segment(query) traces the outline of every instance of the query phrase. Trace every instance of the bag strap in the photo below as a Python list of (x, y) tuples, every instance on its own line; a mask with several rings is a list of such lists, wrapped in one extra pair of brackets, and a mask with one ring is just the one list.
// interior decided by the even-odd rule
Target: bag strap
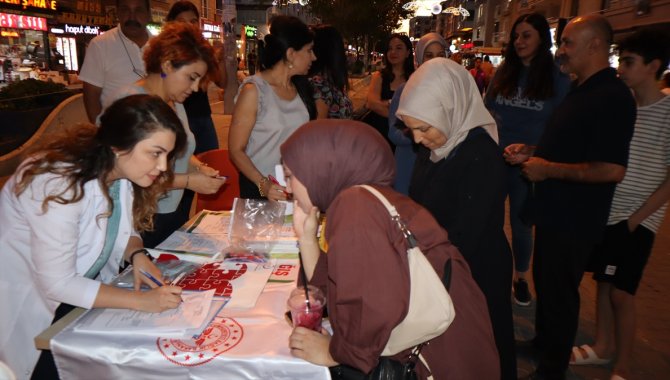
[(416, 239), (411, 232), (401, 220), (399, 215), (395, 207), (390, 203), (386, 197), (377, 190), (371, 186), (367, 185), (358, 185), (367, 190), (375, 196), (385, 207), (391, 216), (391, 219), (396, 222), (403, 235), (408, 242), (410, 248), (415, 248), (417, 244), (416, 243)]
[[(409, 244), (410, 248), (414, 248), (417, 246), (416, 239), (406, 226), (400, 219), (400, 217), (395, 207), (388, 201), (386, 197), (373, 187), (368, 185), (357, 185), (367, 190), (380, 200), (380, 201), (387, 209), (392, 218), (397, 224)], [(443, 284), (448, 291), (450, 289), (452, 269), (452, 262), (449, 258), (445, 264), (444, 273), (442, 280)]]

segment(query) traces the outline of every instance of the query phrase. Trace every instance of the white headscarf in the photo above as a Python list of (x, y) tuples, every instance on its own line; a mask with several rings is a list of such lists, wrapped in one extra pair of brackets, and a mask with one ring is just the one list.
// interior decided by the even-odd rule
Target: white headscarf
[(405, 115), (418, 119), (440, 130), (447, 138), (447, 142), (439, 148), (432, 150), (430, 160), (436, 162), (447, 157), (452, 150), (466, 138), (470, 130), (482, 126), (497, 143), (498, 141), (497, 127), (494, 120), (484, 105), (482, 98), (472, 75), (461, 65), (449, 59), (438, 57), (425, 62), (411, 75), (404, 88), (396, 115), (402, 120)]

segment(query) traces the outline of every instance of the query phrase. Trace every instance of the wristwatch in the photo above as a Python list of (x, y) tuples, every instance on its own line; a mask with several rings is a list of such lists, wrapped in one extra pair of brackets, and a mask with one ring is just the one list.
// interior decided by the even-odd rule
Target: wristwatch
[(131, 253), (127, 261), (129, 264), (133, 264), (133, 260), (136, 254), (142, 254), (149, 258), (149, 260), (153, 261), (153, 258), (147, 249), (143, 248), (136, 250)]

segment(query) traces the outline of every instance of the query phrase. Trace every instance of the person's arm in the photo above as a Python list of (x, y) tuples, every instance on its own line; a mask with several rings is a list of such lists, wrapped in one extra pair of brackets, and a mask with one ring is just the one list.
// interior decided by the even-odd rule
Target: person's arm
[(503, 157), (509, 164), (513, 165), (517, 165), (522, 163), (528, 160), (534, 153), (536, 147), (534, 146), (518, 143), (514, 144), (511, 144), (504, 148), (503, 153)]
[(102, 92), (102, 88), (91, 84), (87, 82), (83, 82), (83, 98), (84, 104), (88, 119), (91, 123), (95, 123), (98, 116), (102, 112), (101, 96)]
[(319, 214), (318, 210), (315, 206), (310, 209), (309, 213), (305, 213), (294, 200), (294, 206), (293, 223), (298, 242), (300, 249), (302, 260), (302, 264), (308, 281), (312, 279), (317, 263), (321, 254), (320, 248), (318, 243), (317, 234)]
[[(402, 122), (395, 115), (398, 108), (401, 95), (404, 88), (404, 84), (395, 91), (390, 103), (389, 108), (388, 122), (389, 126), (387, 135), (390, 141), (394, 143), (397, 146), (412, 146), (413, 141), (405, 132), (406, 128)], [(404, 127), (402, 129), (398, 127)]]
[(325, 119), (329, 118), (329, 107), (334, 101), (332, 92), (332, 88), (328, 85), (324, 90), (324, 80), (320, 76), (316, 76), (309, 79), (309, 83), (312, 89), (313, 94), (315, 102), (317, 114), (316, 119)]
[(668, 167), (665, 180), (661, 184), (650, 196), (628, 219), (628, 226), (631, 231), (635, 230), (639, 224), (659, 209), (664, 204), (670, 200), (670, 167)]
[[(246, 152), (246, 148), (253, 129), (256, 122), (256, 116), (258, 108), (258, 90), (254, 84), (248, 83), (241, 90), (234, 108), (229, 133), (228, 147), (231, 160), (242, 174), (255, 184), (259, 184), (266, 174), (261, 173), (255, 166)], [(285, 200), (286, 198), (283, 187), (274, 185), (269, 181), (263, 180), (262, 184), (264, 193), (268, 199), (275, 200)], [(271, 189), (277, 189), (282, 191), (271, 191)]]
[(566, 181), (585, 183), (602, 183), (619, 182), (624, 178), (626, 167), (621, 165), (607, 162), (562, 163), (551, 162), (539, 157), (530, 157), (527, 161), (522, 164), (522, 174), (532, 182), (539, 182), (548, 179), (558, 179)]
[[(28, 189), (19, 197), (31, 234), (30, 246), (34, 268), (33, 278), (37, 287), (47, 298), (58, 302), (86, 308), (95, 307), (113, 307), (149, 311), (160, 311), (177, 306), (181, 289), (177, 287), (165, 287), (144, 293), (115, 288), (85, 277), (77, 272), (77, 261), (84, 258), (77, 256), (77, 249), (82, 239), (93, 240), (96, 236), (80, 236), (80, 224), (96, 223), (95, 220), (81, 220), (87, 215), (97, 214), (85, 209), (88, 205), (86, 195), (80, 202), (65, 204), (49, 202), (47, 212), (42, 212), (42, 201), (46, 194), (57, 192), (65, 186), (61, 178), (49, 175), (43, 175), (35, 179)], [(137, 241), (133, 239), (132, 247), (138, 247)], [(100, 228), (96, 233), (105, 234), (104, 230)], [(89, 251), (86, 255), (95, 255)]]
[(317, 119), (327, 119), (329, 116), (329, 108), (327, 104), (321, 99), (317, 99), (315, 102), (317, 111)]
[(367, 96), (366, 103), (367, 108), (380, 115), (384, 117), (388, 117), (389, 113), (389, 102), (381, 99), (382, 83), (382, 77), (381, 72), (377, 71), (372, 75), (371, 82), (369, 87)]
[(219, 171), (205, 165), (192, 156), (191, 162), (187, 173), (175, 173), (174, 178), (169, 187), (171, 189), (189, 189), (200, 194), (213, 194), (217, 192), (221, 186), (225, 183), (225, 179), (215, 178), (219, 175)]

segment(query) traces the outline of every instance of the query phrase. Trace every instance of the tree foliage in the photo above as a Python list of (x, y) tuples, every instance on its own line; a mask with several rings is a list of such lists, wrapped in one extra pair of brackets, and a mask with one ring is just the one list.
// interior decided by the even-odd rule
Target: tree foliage
[(409, 14), (401, 6), (409, 0), (310, 0), (308, 5), (314, 14), (325, 23), (330, 24), (337, 28), (346, 39), (351, 40), (366, 36), (370, 36), (374, 40), (382, 39), (399, 26), (401, 20)]

